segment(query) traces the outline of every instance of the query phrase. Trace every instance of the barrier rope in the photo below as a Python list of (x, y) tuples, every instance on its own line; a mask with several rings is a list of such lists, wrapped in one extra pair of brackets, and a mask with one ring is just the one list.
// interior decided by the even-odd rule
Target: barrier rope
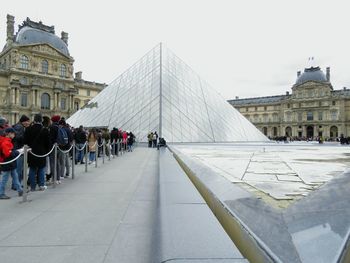
[(23, 155), (23, 153), (19, 153), (19, 155), (15, 157), (15, 158), (10, 161), (4, 162), (0, 162), (0, 165), (4, 165), (9, 164), (15, 161), (22, 155)]
[(73, 143), (68, 150), (63, 150), (58, 146), (57, 145), (58, 151), (59, 149), (62, 153), (66, 154), (65, 153), (71, 152), (70, 151), (73, 147)]
[(79, 148), (75, 145), (76, 150), (80, 151), (84, 150), (85, 146), (86, 148), (87, 142), (85, 142), (82, 148)]
[(33, 153), (31, 149), (28, 150), (28, 154), (29, 153), (36, 157), (41, 158), (45, 157), (51, 154), (55, 147), (55, 144), (50, 151), (46, 154), (42, 155), (37, 155)]

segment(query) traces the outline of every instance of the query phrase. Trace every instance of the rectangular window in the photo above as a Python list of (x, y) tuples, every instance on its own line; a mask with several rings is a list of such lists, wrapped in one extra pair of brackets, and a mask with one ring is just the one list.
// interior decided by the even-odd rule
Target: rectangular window
[(66, 108), (66, 98), (61, 98), (61, 110), (65, 110)]
[(74, 107), (77, 112), (79, 109), (79, 102), (74, 102)]
[(337, 120), (337, 111), (331, 111), (331, 120), (334, 120), (332, 121)]
[(300, 112), (298, 112), (298, 122), (301, 122), (302, 120), (302, 113)]
[(318, 120), (323, 120), (323, 112), (321, 111), (319, 112), (318, 113)]
[(23, 107), (27, 107), (27, 97), (28, 97), (27, 93), (21, 93), (21, 106)]
[(87, 90), (87, 96), (90, 96), (90, 90)]
[(313, 119), (313, 112), (307, 112), (307, 119), (308, 121), (312, 121)]

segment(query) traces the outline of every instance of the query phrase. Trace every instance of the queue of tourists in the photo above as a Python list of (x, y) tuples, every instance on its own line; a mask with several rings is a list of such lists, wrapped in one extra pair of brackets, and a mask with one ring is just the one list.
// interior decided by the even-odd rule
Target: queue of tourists
[[(96, 158), (100, 157), (104, 154), (108, 157), (113, 157), (113, 155), (117, 155), (120, 150), (115, 142), (119, 142), (120, 147), (125, 151), (132, 152), (135, 139), (134, 133), (123, 131), (114, 127), (110, 133), (108, 129), (101, 129), (93, 128), (88, 130), (81, 126), (77, 128), (71, 127), (66, 122), (64, 118), (58, 115), (50, 117), (36, 114), (32, 122), (26, 115), (22, 115), (18, 123), (11, 126), (5, 118), (0, 116), (0, 171), (1, 175), (0, 188), (0, 199), (11, 199), (5, 193), (5, 189), (10, 176), (12, 179), (12, 189), (17, 191), (19, 196), (23, 196), (23, 184), (28, 183), (30, 191), (43, 191), (47, 189), (47, 185), (52, 184), (61, 184), (62, 179), (70, 177), (71, 165), (73, 154), (73, 140), (75, 143), (75, 164), (85, 164), (84, 158), (88, 157), (88, 164), (95, 164)], [(27, 163), (29, 168), (28, 181), (23, 183), (23, 164), (24, 160), (23, 149), (24, 145), (28, 145), (30, 152)], [(53, 151), (55, 145), (57, 145), (57, 152)], [(55, 171), (56, 177), (55, 181), (53, 177)], [(55, 166), (57, 170), (53, 171)]]

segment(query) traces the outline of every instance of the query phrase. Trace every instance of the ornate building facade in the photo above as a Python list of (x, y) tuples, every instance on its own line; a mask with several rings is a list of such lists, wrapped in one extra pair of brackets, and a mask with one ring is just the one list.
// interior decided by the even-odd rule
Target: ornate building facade
[(68, 33), (62, 31), (61, 38), (56, 36), (54, 26), (48, 26), (40, 22), (31, 21), (28, 17), (19, 27), (18, 32), (15, 33), (14, 26), (14, 17), (7, 14), (7, 32), (6, 43), (0, 55), (0, 116), (4, 116), (12, 124), (17, 122), (22, 114), (32, 116), (37, 113), (50, 116), (57, 114), (65, 117), (69, 117), (77, 110), (85, 105), (88, 101), (99, 93), (106, 85), (104, 84), (82, 80), (82, 72), (73, 73), (74, 69), (74, 59), (70, 54), (68, 48)]
[(325, 139), (335, 139), (342, 135), (346, 137), (350, 136), (350, 90), (344, 88), (340, 90), (334, 90), (330, 81), (330, 67), (326, 69), (325, 75), (319, 67), (305, 68), (303, 73), (297, 71), (297, 79), (295, 83), (292, 87), (292, 93), (287, 92), (284, 95), (252, 98), (228, 100), (228, 102), (239, 111), (267, 136), (271, 138), (284, 136), (301, 139), (307, 139), (321, 137)]

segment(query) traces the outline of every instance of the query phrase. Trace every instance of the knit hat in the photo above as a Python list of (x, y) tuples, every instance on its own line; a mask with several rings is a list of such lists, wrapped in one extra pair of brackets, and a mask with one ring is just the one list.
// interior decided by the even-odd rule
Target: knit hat
[(35, 114), (34, 118), (34, 122), (41, 123), (42, 123), (42, 119), (43, 121), (42, 116), (41, 114)]
[(0, 117), (0, 126), (4, 126), (6, 123), (6, 119), (2, 117)]
[(62, 119), (57, 123), (60, 125), (61, 125), (65, 126), (66, 124), (65, 120), (63, 119)]
[(60, 118), (61, 119), (60, 115), (54, 115), (51, 117), (51, 121), (54, 122), (59, 122)]
[(27, 115), (22, 115), (19, 121), (21, 122), (25, 122), (30, 120), (29, 117), (25, 116)]
[(15, 133), (15, 130), (11, 127), (9, 127), (5, 129), (5, 132), (6, 134), (11, 133)]

